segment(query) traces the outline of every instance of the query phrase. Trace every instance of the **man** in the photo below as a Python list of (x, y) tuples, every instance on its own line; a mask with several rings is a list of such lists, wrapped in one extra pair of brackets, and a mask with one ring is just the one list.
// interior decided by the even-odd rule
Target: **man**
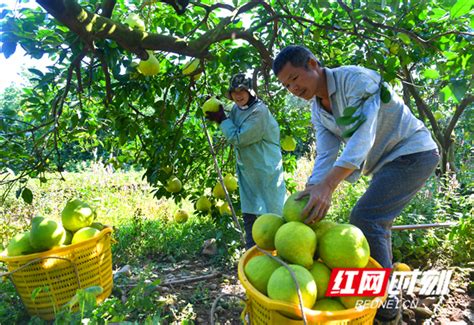
[(252, 226), (258, 215), (269, 213), (275, 213), (281, 215), (286, 193), (283, 172), (282, 158), (280, 146), (280, 133), (278, 124), (265, 104), (257, 98), (252, 86), (251, 80), (241, 73), (233, 76), (230, 81), (230, 87), (225, 95), (235, 103), (227, 117), (222, 106), (218, 112), (207, 112), (207, 118), (218, 123), (228, 143), (234, 146), (236, 157), (236, 167), (239, 183), (239, 192), (246, 236), (246, 248), (248, 249), (255, 245), (252, 235)]
[[(361, 173), (374, 175), (366, 191), (356, 204), (350, 215), (350, 223), (355, 225), (363, 231), (369, 243), (372, 257), (386, 268), (392, 268), (391, 227), (393, 221), (430, 176), (439, 161), (437, 147), (428, 130), (410, 111), (400, 98), (384, 83), (379, 74), (371, 70), (354, 66), (345, 66), (333, 69), (323, 68), (311, 51), (302, 46), (288, 46), (282, 50), (274, 60), (273, 70), (279, 81), (293, 94), (311, 102), (312, 120), (316, 133), (316, 147), (317, 153), (312, 174), (299, 198), (309, 195), (309, 200), (303, 212), (306, 224), (316, 222), (324, 218), (330, 206), (333, 192), (343, 180), (355, 181)], [(383, 322), (389, 322), (399, 317), (398, 309), (386, 309), (378, 310), (377, 319)], [(346, 143), (342, 151), (338, 156), (341, 143)]]

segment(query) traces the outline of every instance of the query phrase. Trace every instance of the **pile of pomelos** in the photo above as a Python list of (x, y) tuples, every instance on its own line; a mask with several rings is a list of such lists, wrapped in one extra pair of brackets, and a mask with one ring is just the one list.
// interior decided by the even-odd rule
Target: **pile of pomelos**
[[(368, 242), (360, 229), (350, 224), (338, 224), (334, 222), (325, 220), (309, 225), (304, 224), (301, 213), (308, 200), (307, 196), (300, 200), (295, 200), (299, 194), (298, 192), (291, 195), (285, 202), (282, 216), (274, 214), (263, 214), (255, 221), (252, 231), (253, 238), (259, 248), (270, 251), (288, 264), (295, 274), (301, 294), (303, 306), (314, 310), (333, 311), (353, 308), (360, 297), (343, 297), (337, 298), (326, 297), (326, 293), (331, 274), (332, 268), (363, 268), (368, 265), (370, 254)], [(260, 292), (272, 299), (299, 305), (297, 288), (289, 270), (275, 259), (267, 255), (258, 255), (250, 259), (244, 267), (245, 274), (250, 283)]]
[(98, 235), (105, 226), (98, 222), (94, 222), (97, 213), (85, 202), (78, 199), (73, 199), (68, 201), (61, 214), (61, 223), (54, 220), (39, 216), (33, 218), (31, 224), (30, 230), (19, 234), (12, 238), (9, 243), (6, 250), (8, 256), (13, 256), (26, 255), (34, 253), (47, 251), (59, 246), (64, 246), (77, 243), (88, 239)]

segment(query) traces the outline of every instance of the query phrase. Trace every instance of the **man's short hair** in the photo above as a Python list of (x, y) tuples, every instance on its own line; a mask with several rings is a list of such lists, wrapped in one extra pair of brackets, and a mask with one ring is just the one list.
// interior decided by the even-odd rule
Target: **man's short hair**
[(281, 50), (273, 62), (272, 68), (275, 75), (278, 75), (286, 64), (288, 61), (295, 67), (303, 67), (308, 70), (308, 62), (311, 57), (313, 59), (320, 64), (319, 60), (317, 60), (313, 53), (307, 48), (303, 46), (299, 45), (290, 45)]

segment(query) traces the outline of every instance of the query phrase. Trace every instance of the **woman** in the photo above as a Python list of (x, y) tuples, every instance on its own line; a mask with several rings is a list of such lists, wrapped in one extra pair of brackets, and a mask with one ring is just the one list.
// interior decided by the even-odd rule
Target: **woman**
[(218, 112), (208, 112), (206, 117), (210, 120), (218, 123), (228, 143), (234, 146), (236, 157), (236, 167), (239, 184), (240, 198), (246, 236), (246, 248), (248, 249), (255, 245), (252, 236), (252, 225), (258, 216), (267, 213), (275, 213), (281, 215), (286, 193), (281, 155), (279, 126), (266, 105), (257, 97), (252, 87), (251, 78), (246, 78), (244, 74), (240, 73), (231, 77), (229, 89), (225, 95), (235, 103), (227, 117), (222, 106)]

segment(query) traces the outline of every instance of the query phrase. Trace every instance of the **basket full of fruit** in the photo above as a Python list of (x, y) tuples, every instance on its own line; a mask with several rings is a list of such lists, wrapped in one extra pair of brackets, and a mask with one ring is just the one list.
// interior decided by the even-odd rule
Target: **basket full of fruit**
[[(14, 237), (9, 243), (6, 250), (0, 254), (0, 261), (6, 263), (9, 275), (22, 301), (30, 315), (35, 315), (46, 320), (54, 319), (56, 313), (74, 297), (79, 288), (100, 287), (101, 291), (97, 293), (97, 302), (102, 301), (111, 294), (113, 282), (112, 271), (111, 236), (112, 228), (93, 221), (96, 215), (93, 209), (86, 203), (77, 199), (73, 199), (68, 202), (62, 212), (61, 223), (54, 220), (42, 217), (32, 218), (31, 229)], [(77, 310), (77, 304), (71, 310)]]
[[(247, 296), (246, 307), (243, 313), (243, 320), (252, 324), (303, 324), (303, 316), (308, 324), (372, 324), (377, 310), (386, 298), (385, 296), (369, 297), (346, 296), (337, 298), (326, 296), (332, 268), (382, 268), (371, 256), (368, 242), (360, 229), (350, 224), (340, 224), (324, 220), (310, 226), (302, 223), (301, 212), (306, 204), (304, 200), (294, 200), (295, 194), (286, 200), (283, 211), (283, 217), (275, 214), (265, 214), (256, 219), (251, 232), (256, 245), (245, 253), (239, 261), (238, 270), (239, 279), (246, 291)], [(299, 299), (298, 288), (301, 294)]]

